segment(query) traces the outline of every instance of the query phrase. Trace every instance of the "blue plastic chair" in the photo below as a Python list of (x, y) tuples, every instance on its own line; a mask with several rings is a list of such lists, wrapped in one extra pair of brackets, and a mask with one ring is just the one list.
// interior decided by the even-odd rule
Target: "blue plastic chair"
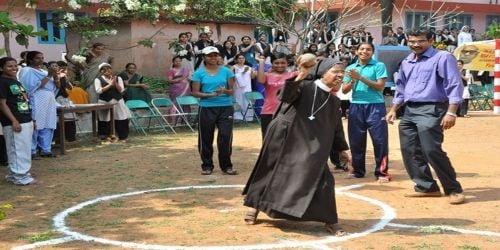
[[(151, 125), (151, 121), (154, 120), (158, 123), (159, 127), (165, 132), (168, 132), (164, 125), (160, 115), (157, 114), (149, 105), (149, 104), (142, 100), (126, 100), (126, 105), (130, 111), (131, 115), (131, 121), (133, 125), (137, 132), (142, 134), (147, 135), (146, 129), (149, 133)], [(142, 126), (141, 120), (147, 120), (147, 127)]]

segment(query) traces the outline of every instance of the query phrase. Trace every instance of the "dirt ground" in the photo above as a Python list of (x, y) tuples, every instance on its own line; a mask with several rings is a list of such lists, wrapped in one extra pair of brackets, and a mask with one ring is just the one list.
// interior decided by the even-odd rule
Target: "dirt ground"
[[(467, 204), (449, 206), (447, 197), (414, 199), (404, 198), (402, 194), (412, 190), (413, 185), (409, 180), (402, 164), (397, 130), (397, 126), (390, 126), (390, 165), (394, 180), (386, 184), (377, 184), (371, 173), (364, 179), (344, 179), (345, 173), (334, 173), (337, 189), (355, 184), (360, 186), (344, 192), (373, 199), (372, 203), (345, 195), (337, 194), (337, 205), (341, 223), (353, 238), (336, 242), (325, 232), (321, 223), (273, 220), (261, 214), (258, 225), (248, 226), (242, 223), (246, 208), (242, 206), (241, 187), (230, 187), (150, 192), (108, 200), (86, 206), (64, 218), (68, 229), (83, 234), (116, 241), (131, 242), (161, 246), (193, 246), (231, 249), (240, 246), (258, 249), (274, 246), (279, 243), (290, 244), (282, 249), (296, 247), (302, 249), (500, 249), (500, 163), (500, 117), (487, 112), (471, 112), (471, 118), (460, 118), (456, 127), (445, 133), (445, 149), (452, 160), (467, 196)], [(261, 145), (260, 128), (255, 124), (236, 126), (234, 134), (233, 149), (233, 164), (240, 174), (236, 176), (222, 175), (218, 168), (211, 176), (200, 176), (200, 161), (196, 149), (197, 135), (186, 131), (177, 135), (157, 134), (145, 137), (133, 133), (127, 144), (97, 144), (82, 136), (78, 142), (69, 144), (67, 154), (54, 158), (34, 161), (32, 171), (41, 184), (30, 186), (13, 186), (2, 179), (7, 169), (0, 168), (0, 204), (12, 204), (14, 208), (5, 210), (8, 217), (0, 222), (0, 250), (65, 237), (54, 225), (53, 217), (64, 210), (83, 202), (99, 197), (130, 192), (174, 187), (220, 185), (245, 185), (257, 157)], [(60, 244), (44, 246), (40, 249), (122, 249), (123, 247), (80, 240), (74, 240)], [(394, 219), (374, 233), (358, 234), (376, 228), (384, 212), (382, 204), (395, 210)], [(460, 233), (438, 225), (473, 231)], [(299, 245), (305, 241), (314, 241), (316, 245)], [(428, 226), (422, 228), (404, 226)], [(250, 247), (254, 244), (262, 244), (257, 247)], [(374, 162), (370, 155), (368, 162)]]

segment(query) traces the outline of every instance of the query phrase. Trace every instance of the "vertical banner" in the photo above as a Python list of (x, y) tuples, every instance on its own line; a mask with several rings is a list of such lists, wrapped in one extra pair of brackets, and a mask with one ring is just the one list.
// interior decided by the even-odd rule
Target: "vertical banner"
[(494, 76), (494, 102), (493, 100), (494, 108), (493, 113), (496, 114), (500, 114), (500, 39), (496, 39), (495, 59)]

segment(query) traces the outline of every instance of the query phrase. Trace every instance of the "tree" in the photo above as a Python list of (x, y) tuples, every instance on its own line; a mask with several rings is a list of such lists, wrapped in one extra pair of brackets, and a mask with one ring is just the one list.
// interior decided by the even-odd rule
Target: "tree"
[(39, 36), (46, 35), (46, 31), (35, 32), (33, 25), (27, 25), (13, 21), (10, 17), (8, 12), (0, 12), (0, 31), (4, 38), (4, 49), (0, 49), (0, 55), (5, 54), (11, 58), (10, 41), (10, 36), (13, 32), (16, 36), (15, 35), (15, 39), (18, 44), (26, 47), (27, 48), (29, 44), (29, 37), (34, 37)]
[[(378, 17), (380, 10), (375, 3), (364, 5), (364, 1), (356, 0), (326, 0), (322, 1), (310, 0), (305, 0), (300, 2), (292, 0), (269, 0), (254, 3), (255, 12), (252, 12), (260, 25), (273, 28), (279, 28), (298, 38), (300, 52), (302, 51), (308, 35), (313, 28), (314, 23), (319, 23), (322, 30), (325, 27), (336, 27), (332, 30), (334, 39), (340, 37), (344, 30), (350, 30), (354, 27), (377, 25), (379, 21)], [(329, 10), (333, 7), (341, 10), (336, 18), (332, 20), (328, 20)], [(304, 22), (303, 26), (296, 26), (300, 22)], [(348, 21), (348, 17), (352, 19)]]
[(381, 13), (381, 20), (383, 25), (382, 32), (382, 37), (386, 37), (387, 31), (392, 29), (392, 17), (394, 2), (394, 0), (380, 0), (380, 5), (382, 10)]
[[(462, 11), (458, 11), (460, 7), (456, 6), (452, 9), (445, 9), (445, 5), (447, 1), (443, 1), (438, 4), (436, 4), (434, 0), (431, 0), (431, 8), (426, 12), (429, 14), (429, 18), (421, 23), (419, 28), (426, 27), (436, 27), (439, 22), (448, 19), (452, 19), (457, 16), (464, 12)], [(407, 0), (404, 1), (399, 9), (394, 2), (393, 9), (397, 12), (401, 22), (405, 30), (413, 29), (416, 27), (406, 27), (404, 20), (404, 12), (402, 11), (407, 11), (411, 12), (416, 13), (416, 7), (408, 5)], [(410, 20), (410, 22), (414, 23), (416, 18), (413, 14), (413, 20)]]

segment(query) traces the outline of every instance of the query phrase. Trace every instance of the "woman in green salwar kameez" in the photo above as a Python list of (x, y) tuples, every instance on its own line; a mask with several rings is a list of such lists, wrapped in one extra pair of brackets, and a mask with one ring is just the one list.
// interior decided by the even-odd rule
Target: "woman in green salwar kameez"
[(146, 84), (142, 83), (144, 77), (136, 72), (137, 68), (136, 64), (132, 63), (128, 63), (126, 66), (124, 71), (118, 75), (123, 79), (126, 90), (125, 89), (124, 96), (125, 100), (142, 100), (148, 103), (151, 101), (151, 95), (148, 90), (149, 86)]

